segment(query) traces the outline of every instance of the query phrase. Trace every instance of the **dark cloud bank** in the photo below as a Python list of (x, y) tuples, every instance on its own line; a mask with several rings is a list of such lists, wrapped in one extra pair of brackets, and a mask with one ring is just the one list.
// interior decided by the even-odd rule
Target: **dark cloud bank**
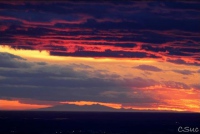
[[(112, 1), (108, 1), (100, 2), (96, 1), (90, 2), (83, 1), (75, 2), (70, 1), (62, 2), (18, 2), (5, 2), (0, 3), (0, 29), (1, 33), (0, 42), (1, 44), (8, 45), (15, 49), (48, 50), (51, 55), (66, 56), (93, 57), (104, 57), (127, 58), (155, 58), (160, 59), (164, 56), (168, 58), (168, 62), (179, 64), (195, 65), (199, 66), (200, 52), (199, 46), (200, 42), (199, 34), (200, 28), (200, 17), (199, 2), (177, 2), (156, 2)], [(189, 62), (185, 60), (184, 58), (189, 59)], [(140, 50), (136, 49), (140, 46)]]

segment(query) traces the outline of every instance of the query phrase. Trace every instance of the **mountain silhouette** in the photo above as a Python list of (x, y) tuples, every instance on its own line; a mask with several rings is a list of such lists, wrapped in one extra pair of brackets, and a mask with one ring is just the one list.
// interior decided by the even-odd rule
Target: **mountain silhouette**
[(100, 105), (99, 104), (89, 105), (80, 106), (72, 104), (63, 104), (61, 105), (57, 105), (52, 107), (44, 108), (37, 109), (37, 110), (42, 111), (111, 111), (109, 112), (115, 111), (119, 111), (116, 109)]

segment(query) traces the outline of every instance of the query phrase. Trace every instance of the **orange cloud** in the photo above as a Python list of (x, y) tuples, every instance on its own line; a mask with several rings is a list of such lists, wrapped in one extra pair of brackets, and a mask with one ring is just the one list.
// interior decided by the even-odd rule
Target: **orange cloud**
[(43, 105), (29, 104), (25, 104), (18, 102), (20, 101), (14, 100), (0, 100), (0, 110), (27, 110), (36, 109), (50, 107), (50, 105)]
[(68, 101), (64, 102), (60, 102), (63, 104), (72, 104), (80, 106), (87, 105), (93, 105), (98, 104), (104, 106), (110, 107), (116, 109), (120, 109), (121, 108), (121, 104), (115, 103), (107, 103), (99, 102), (85, 101), (75, 101), (73, 102)]
[(200, 112), (200, 100), (199, 95), (200, 97), (200, 91), (192, 88), (190, 89), (179, 89), (175, 88), (167, 87), (160, 85), (158, 85), (149, 87), (143, 89), (144, 93), (147, 93), (159, 101), (159, 103), (153, 106), (150, 107), (155, 108), (157, 107), (161, 109), (168, 109), (180, 111), (196, 112)]
[(162, 102), (154, 103), (150, 103), (144, 106), (132, 105), (133, 104), (126, 105), (128, 104), (110, 103), (97, 102), (89, 101), (69, 101), (61, 102), (59, 103), (66, 104), (73, 104), (79, 106), (90, 105), (94, 105), (98, 104), (104, 106), (105, 106), (116, 109), (123, 109), (132, 110), (151, 111), (167, 111), (184, 112), (200, 112), (200, 107), (199, 102), (200, 100), (180, 99), (179, 101), (173, 100), (164, 100), (165, 103), (163, 105)]

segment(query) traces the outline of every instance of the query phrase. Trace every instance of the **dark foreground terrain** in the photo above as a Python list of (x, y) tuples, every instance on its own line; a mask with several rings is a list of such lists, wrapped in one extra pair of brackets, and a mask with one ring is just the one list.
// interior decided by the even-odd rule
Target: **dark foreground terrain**
[[(199, 133), (198, 131), (200, 128), (200, 114), (190, 113), (124, 113), (102, 112), (39, 112), (33, 111), (29, 112), (21, 111), (0, 111), (0, 134), (159, 134), (188, 133), (189, 130), (191, 134), (192, 133)], [(178, 132), (178, 127), (179, 129), (182, 132)]]

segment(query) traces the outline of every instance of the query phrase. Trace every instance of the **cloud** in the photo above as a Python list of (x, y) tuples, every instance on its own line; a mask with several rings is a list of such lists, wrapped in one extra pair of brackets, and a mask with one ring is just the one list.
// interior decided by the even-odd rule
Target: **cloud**
[[(182, 89), (191, 89), (188, 85), (183, 83), (171, 81), (167, 81), (159, 82), (152, 79), (144, 78), (140, 77), (128, 78), (124, 78), (118, 74), (112, 73), (107, 70), (98, 70), (86, 64), (67, 64), (63, 66), (37, 62), (30, 62), (24, 59), (23, 60), (24, 64), (33, 65), (29, 68), (15, 68), (18, 70), (14, 70), (9, 66), (5, 68), (0, 68), (0, 76), (4, 78), (0, 82), (0, 98), (22, 98), (35, 100), (50, 101), (83, 101), (81, 100), (90, 101), (104, 102), (123, 103), (136, 103), (141, 105), (145, 103), (155, 103), (159, 100), (154, 99), (152, 95), (143, 91), (142, 89), (162, 84), (166, 87)], [(150, 66), (138, 66), (153, 71), (160, 71), (158, 68)], [(13, 56), (15, 60), (15, 55), (8, 55), (12, 58)], [(22, 62), (19, 60), (17, 60), (15, 64), (19, 64), (17, 62)], [(22, 57), (16, 57), (20, 59)], [(137, 92), (136, 94), (132, 92)]]
[(190, 86), (194, 87), (193, 88), (200, 90), (200, 84), (194, 84)]
[(51, 50), (50, 55), (59, 56), (66, 56), (83, 57), (111, 57), (115, 58), (113, 57), (120, 58), (143, 58), (147, 57), (152, 58), (158, 58), (158, 56), (151, 54), (150, 54), (143, 52), (136, 52), (118, 51), (106, 50), (103, 52), (87, 51), (76, 51), (72, 53), (71, 52), (67, 53), (69, 52), (58, 52), (52, 51)]
[[(152, 59), (156, 61), (168, 62), (183, 65), (200, 66), (199, 45), (199, 17), (200, 13), (198, 9), (200, 2), (154, 2), (152, 1), (143, 3), (131, 1), (126, 2), (120, 1), (108, 1), (100, 2), (96, 1), (89, 3), (83, 1), (79, 2), (68, 1), (62, 2), (10, 2), (0, 2), (0, 29), (1, 33), (0, 40), (0, 45), (7, 45), (15, 49), (38, 50), (40, 51), (45, 50), (54, 56), (90, 57), (99, 58), (122, 58), (131, 60), (138, 59)], [(135, 95), (131, 92), (138, 90), (145, 89), (149, 87), (161, 84), (165, 87), (191, 89), (190, 85), (178, 81), (157, 81), (153, 79), (154, 75), (165, 71), (155, 66), (147, 65), (139, 65), (133, 68), (143, 71), (146, 76), (142, 76), (133, 75), (131, 79), (110, 71), (104, 72), (86, 63), (76, 64), (55, 65), (43, 62), (30, 62), (20, 57), (13, 55), (4, 53), (0, 53), (0, 89), (0, 97), (19, 97), (32, 98), (46, 100), (69, 100), (73, 101), (80, 100), (87, 100), (120, 102), (136, 102), (137, 100), (142, 103), (152, 99), (154, 101), (150, 95), (143, 91)], [(195, 72), (188, 70), (172, 69), (173, 72), (189, 76)]]
[(171, 70), (174, 72), (185, 75), (190, 75), (194, 73), (194, 71), (186, 70)]
[(171, 81), (162, 81), (161, 84), (166, 87), (170, 88), (181, 89), (191, 89), (191, 87), (190, 86), (186, 84), (181, 82)]
[(165, 61), (177, 64), (183, 64), (187, 65), (200, 66), (200, 63), (195, 61), (193, 62), (188, 62), (184, 60), (179, 58), (180, 59), (168, 59)]
[(150, 71), (159, 72), (163, 70), (159, 68), (154, 66), (148, 65), (140, 65), (132, 68), (136, 68), (144, 71)]
[(26, 60), (18, 56), (7, 53), (0, 53), (0, 61), (1, 59), (0, 63), (1, 61), (0, 67), (5, 68), (27, 68), (31, 67), (31, 64), (30, 64), (24, 61)]
[[(199, 64), (198, 48), (199, 40), (198, 32), (199, 16), (200, 13), (197, 9), (199, 2), (151, 2), (143, 3), (131, 1), (127, 2), (123, 2), (119, 1), (115, 2), (110, 1), (101, 3), (97, 2), (88, 3), (84, 2), (73, 2), (68, 1), (66, 2), (22, 2), (18, 4), (14, 4), (11, 2), (1, 2), (0, 7), (1, 11), (0, 16), (0, 28), (1, 32), (0, 43), (5, 44), (17, 49), (42, 50), (50, 51), (52, 55), (65, 56), (95, 57), (138, 58), (154, 58), (161, 59), (166, 57), (170, 61), (168, 62), (180, 63), (180, 61), (173, 60), (184, 56), (197, 65)], [(189, 64), (185, 62), (181, 64)], [(69, 14), (66, 16), (66, 12)]]
[[(6, 54), (7, 57), (13, 57), (11, 58), (6, 58), (9, 62), (16, 58), (21, 60), (17, 60), (14, 64), (19, 64), (23, 60), (24, 64), (31, 65), (29, 68), (25, 68), (19, 67), (14, 70), (10, 67), (14, 66), (11, 63), (8, 67), (0, 68), (0, 76), (4, 79), (1, 79), (0, 84), (0, 98), (4, 99), (7, 98), (25, 98), (19, 100), (23, 102), (27, 100), (37, 100), (39, 105), (40, 101), (46, 101), (46, 104), (52, 104), (48, 101), (54, 102), (65, 101), (83, 101), (81, 100), (90, 101), (104, 102), (123, 103), (129, 103), (134, 102), (141, 103), (156, 102), (158, 101), (147, 94), (143, 93), (140, 89), (146, 87), (155, 85), (157, 82), (151, 79), (145, 79), (140, 77), (130, 78), (132, 79), (124, 78), (118, 74), (112, 73), (108, 70), (99, 70), (92, 67), (86, 64), (74, 64), (76, 63), (70, 64), (62, 65), (53, 64), (42, 62), (31, 62), (18, 56), (10, 54)], [(133, 91), (137, 91), (139, 94), (132, 94)]]
[(3, 59), (10, 60), (14, 59), (21, 60), (25, 60), (25, 59), (19, 56), (18, 56), (4, 52), (1, 52), (0, 55), (1, 60), (5, 60)]
[(145, 79), (140, 77), (136, 77), (131, 79), (127, 79), (125, 78), (122, 82), (121, 80), (122, 85), (127, 86), (134, 88), (134, 87), (139, 88), (145, 87), (152, 86), (158, 83), (154, 80), (152, 79)]
[(91, 66), (80, 63), (80, 64), (73, 63), (69, 65), (71, 67), (85, 69), (92, 69), (94, 67), (91, 67)]
[[(91, 77), (89, 76), (90, 72), (85, 73), (81, 73), (81, 71), (76, 72), (70, 69), (68, 74), (68, 72), (64, 73), (67, 70), (63, 68), (63, 73), (57, 74), (59, 73), (57, 72), (52, 73), (48, 72), (44, 72), (37, 70), (36, 73), (25, 73), (21, 72), (16, 74), (13, 70), (9, 74), (8, 71), (1, 71), (0, 76), (6, 77), (0, 81), (0, 85), (3, 90), (0, 91), (1, 97), (5, 97), (5, 96), (9, 97), (22, 98), (29, 98), (42, 100), (57, 101), (61, 101), (69, 100), (73, 101), (80, 100), (95, 101), (99, 101), (110, 102), (108, 101), (117, 102), (130, 102), (132, 101), (143, 102), (149, 97), (143, 97), (143, 99), (139, 99), (136, 94), (136, 96), (132, 96), (128, 95), (131, 91), (130, 92), (131, 88), (135, 88), (135, 90), (139, 88), (150, 86), (155, 84), (155, 81), (149, 79), (135, 78), (131, 79), (117, 80), (114, 76), (110, 77), (105, 76), (103, 77), (97, 73), (96, 75), (94, 74), (98, 78)], [(115, 97), (112, 97), (111, 98), (108, 91), (116, 92)], [(44, 67), (48, 70), (48, 66)], [(124, 93), (120, 93), (122, 89)], [(21, 79), (15, 79), (19, 77)]]

